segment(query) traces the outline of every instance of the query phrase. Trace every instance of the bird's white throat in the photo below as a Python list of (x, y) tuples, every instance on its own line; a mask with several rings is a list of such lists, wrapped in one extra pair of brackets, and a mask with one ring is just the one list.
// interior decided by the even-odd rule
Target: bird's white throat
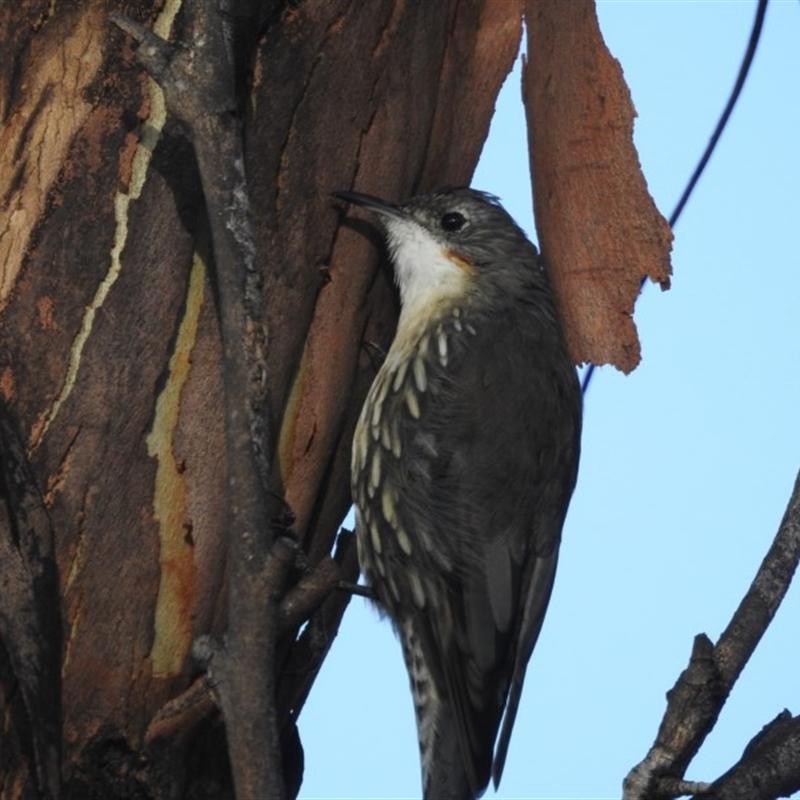
[(448, 305), (463, 297), (471, 282), (471, 278), (467, 270), (458, 264), (454, 256), (424, 228), (416, 222), (392, 217), (385, 220), (396, 281), (401, 295), (401, 312), (398, 324), (398, 332), (421, 318), (431, 317), (431, 305)]

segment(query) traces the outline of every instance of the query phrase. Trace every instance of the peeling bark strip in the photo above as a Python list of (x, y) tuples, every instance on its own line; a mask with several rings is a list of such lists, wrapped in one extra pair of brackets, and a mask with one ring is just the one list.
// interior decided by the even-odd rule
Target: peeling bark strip
[(669, 288), (671, 231), (650, 197), (632, 139), (635, 111), (618, 62), (610, 55), (601, 37), (593, 0), (526, 0), (528, 55), (523, 74), (536, 222), (542, 252), (558, 296), (570, 351), (575, 362), (610, 363), (629, 373), (640, 361), (640, 346), (632, 315), (644, 276)]

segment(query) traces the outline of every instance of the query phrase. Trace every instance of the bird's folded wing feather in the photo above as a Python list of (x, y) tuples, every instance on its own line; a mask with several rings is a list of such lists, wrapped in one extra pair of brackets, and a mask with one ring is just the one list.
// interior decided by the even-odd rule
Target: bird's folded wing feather
[(565, 412), (560, 403), (574, 403), (574, 374), (557, 375), (541, 357), (551, 343), (539, 341), (540, 333), (489, 322), (471, 341), (469, 353), (451, 366), (448, 391), (425, 399), (425, 436), (437, 431), (433, 441), (421, 442), (411, 425), (406, 433), (418, 470), (410, 477), (401, 510), (407, 531), (430, 526), (427, 539), (435, 544), (436, 556), (429, 556), (426, 580), (436, 586), (436, 594), (447, 598), (448, 614), (419, 611), (416, 626), (429, 661), (442, 665), (440, 677), (452, 707), (466, 771), (476, 793), (488, 784), (495, 738), (511, 687), (506, 723), (497, 753), (501, 771), (519, 699), (526, 665), (537, 637), (552, 588), (562, 523), (572, 486), (579, 420)]

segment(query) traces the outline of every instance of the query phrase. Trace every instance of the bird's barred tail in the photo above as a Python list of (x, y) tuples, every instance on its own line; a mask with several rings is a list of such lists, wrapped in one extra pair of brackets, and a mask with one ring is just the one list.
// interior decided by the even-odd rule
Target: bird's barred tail
[(420, 751), (424, 800), (473, 800), (476, 796), (465, 769), (456, 731), (456, 724), (448, 703), (439, 696), (433, 679), (426, 665), (419, 642), (408, 620), (398, 625), (411, 685), (416, 717)]

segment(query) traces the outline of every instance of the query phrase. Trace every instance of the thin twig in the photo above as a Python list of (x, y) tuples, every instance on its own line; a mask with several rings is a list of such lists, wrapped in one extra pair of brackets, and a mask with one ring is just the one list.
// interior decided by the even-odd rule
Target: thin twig
[(373, 601), (376, 599), (374, 592), (370, 587), (352, 582), (340, 581), (336, 587), (338, 590), (350, 593), (352, 595), (360, 596)]

